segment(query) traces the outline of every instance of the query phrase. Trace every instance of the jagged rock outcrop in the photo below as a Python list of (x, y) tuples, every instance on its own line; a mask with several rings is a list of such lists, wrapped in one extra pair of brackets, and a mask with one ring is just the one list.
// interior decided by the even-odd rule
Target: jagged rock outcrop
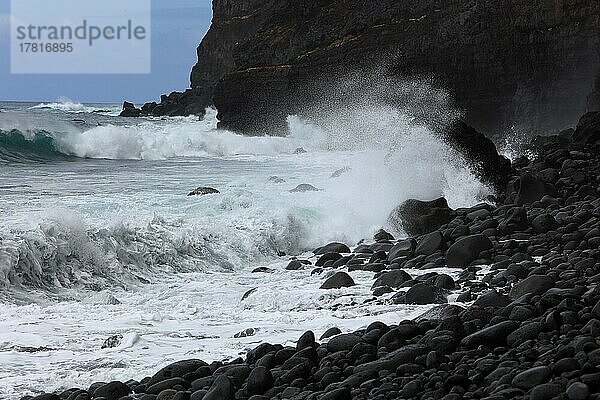
[(247, 0), (241, 1), (213, 0), (214, 18), (212, 27), (198, 49), (199, 60), (192, 73), (193, 90), (214, 91), (213, 97), (223, 127), (250, 133), (261, 133), (284, 128), (284, 117), (298, 112), (315, 95), (305, 87), (326, 84), (330, 77), (346, 73), (354, 68), (376, 68), (390, 64), (392, 73), (408, 77), (431, 77), (435, 83), (449, 90), (459, 107), (466, 110), (466, 122), (481, 131), (492, 133), (511, 128), (536, 132), (545, 132), (574, 125), (581, 114), (597, 103), (594, 85), (599, 72), (600, 24), (600, 2), (570, 0), (517, 2), (507, 0), (465, 1), (416, 0), (400, 2), (385, 0), (375, 3), (365, 0), (280, 0)]
[(212, 103), (212, 92), (208, 92), (198, 89), (189, 89), (184, 92), (173, 92), (168, 95), (161, 95), (161, 103), (151, 102), (147, 102), (139, 109), (129, 102), (124, 102), (123, 109), (120, 116), (125, 117), (156, 116), (182, 116), (197, 115), (201, 117), (205, 116), (205, 111)]

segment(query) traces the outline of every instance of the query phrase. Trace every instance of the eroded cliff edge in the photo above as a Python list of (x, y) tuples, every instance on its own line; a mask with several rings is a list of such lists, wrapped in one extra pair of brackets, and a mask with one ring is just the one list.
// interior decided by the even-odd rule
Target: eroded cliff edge
[(412, 0), (408, 1), (384, 0), (375, 3), (365, 0), (213, 0), (213, 24), (198, 48), (198, 62), (191, 74), (191, 89), (182, 102), (196, 102), (196, 108), (213, 103), (217, 106), (222, 127), (248, 133), (261, 133), (266, 129), (283, 129), (285, 116), (301, 112), (308, 103), (321, 100), (323, 92), (311, 88), (359, 68), (372, 70), (387, 66), (396, 76), (426, 78), (449, 90), (458, 106), (466, 111), (465, 120), (479, 130), (492, 133), (512, 128), (534, 132), (547, 132), (574, 125), (583, 112), (598, 108), (598, 79), (600, 75), (600, 2), (596, 0), (517, 1), (505, 0), (467, 1)]

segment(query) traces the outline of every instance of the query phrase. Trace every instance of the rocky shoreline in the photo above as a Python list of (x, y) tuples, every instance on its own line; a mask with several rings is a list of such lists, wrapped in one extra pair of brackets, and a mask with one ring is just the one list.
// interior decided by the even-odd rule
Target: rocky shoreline
[[(398, 241), (384, 230), (375, 235), (375, 243), (358, 245), (352, 252), (345, 244), (332, 243), (314, 251), (318, 260), (313, 268), (307, 260), (291, 260), (289, 269), (312, 268), (324, 277), (323, 290), (355, 284), (349, 273), (356, 270), (374, 272), (373, 302), (386, 293), (395, 293), (390, 300), (398, 304), (440, 304), (417, 319), (392, 325), (376, 323), (355, 332), (345, 334), (334, 328), (317, 337), (312, 331), (300, 336), (295, 347), (264, 343), (248, 352), (247, 356), (227, 363), (186, 360), (175, 363), (140, 381), (97, 383), (86, 389), (71, 389), (62, 393), (23, 397), (23, 400), (178, 400), (291, 399), (295, 400), (414, 399), (600, 399), (600, 113), (588, 113), (581, 119), (576, 129), (534, 140), (531, 160), (525, 157), (514, 160), (507, 188), (496, 196), (495, 205), (482, 204), (466, 209), (451, 210), (443, 199), (430, 202), (408, 201), (391, 215), (414, 237)], [(428, 269), (447, 265), (465, 269), (456, 281), (444, 274), (427, 273)], [(447, 304), (449, 289), (461, 289), (457, 304)], [(481, 282), (474, 277), (484, 264), (492, 267)], [(423, 269), (425, 274), (413, 279), (404, 269)]]

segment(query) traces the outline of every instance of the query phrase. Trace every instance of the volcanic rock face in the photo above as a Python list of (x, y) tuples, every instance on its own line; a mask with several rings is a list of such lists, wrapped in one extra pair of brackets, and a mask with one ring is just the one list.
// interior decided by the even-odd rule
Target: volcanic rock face
[(296, 0), (213, 0), (214, 17), (212, 26), (198, 49), (198, 62), (191, 74), (192, 90), (214, 97), (222, 127), (252, 133), (284, 126), (285, 116), (296, 113), (322, 93), (312, 93), (307, 87), (320, 86), (352, 69), (371, 68), (391, 65), (391, 72), (404, 77), (431, 77), (442, 87), (448, 88), (459, 106), (465, 109), (467, 123), (482, 131), (493, 133), (511, 127), (541, 132), (574, 125), (580, 114), (597, 108), (599, 65), (600, 25), (600, 3), (593, 1), (516, 2), (507, 0), (476, 2), (457, 0), (395, 1), (339, 0), (300, 1)]

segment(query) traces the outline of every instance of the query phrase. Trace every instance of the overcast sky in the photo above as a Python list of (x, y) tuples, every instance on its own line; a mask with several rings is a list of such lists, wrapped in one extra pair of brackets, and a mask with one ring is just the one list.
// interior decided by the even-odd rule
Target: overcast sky
[[(114, 102), (119, 103), (126, 99), (139, 103), (159, 99), (160, 94), (169, 93), (174, 90), (182, 91), (189, 87), (189, 77), (192, 66), (196, 63), (196, 48), (209, 27), (212, 15), (211, 0), (152, 0), (152, 73), (148, 75), (11, 75), (10, 70), (10, 0), (0, 0), (0, 101), (55, 101), (60, 98), (68, 98), (76, 102)], [(52, 0), (48, 0), (48, 6), (52, 7)]]

